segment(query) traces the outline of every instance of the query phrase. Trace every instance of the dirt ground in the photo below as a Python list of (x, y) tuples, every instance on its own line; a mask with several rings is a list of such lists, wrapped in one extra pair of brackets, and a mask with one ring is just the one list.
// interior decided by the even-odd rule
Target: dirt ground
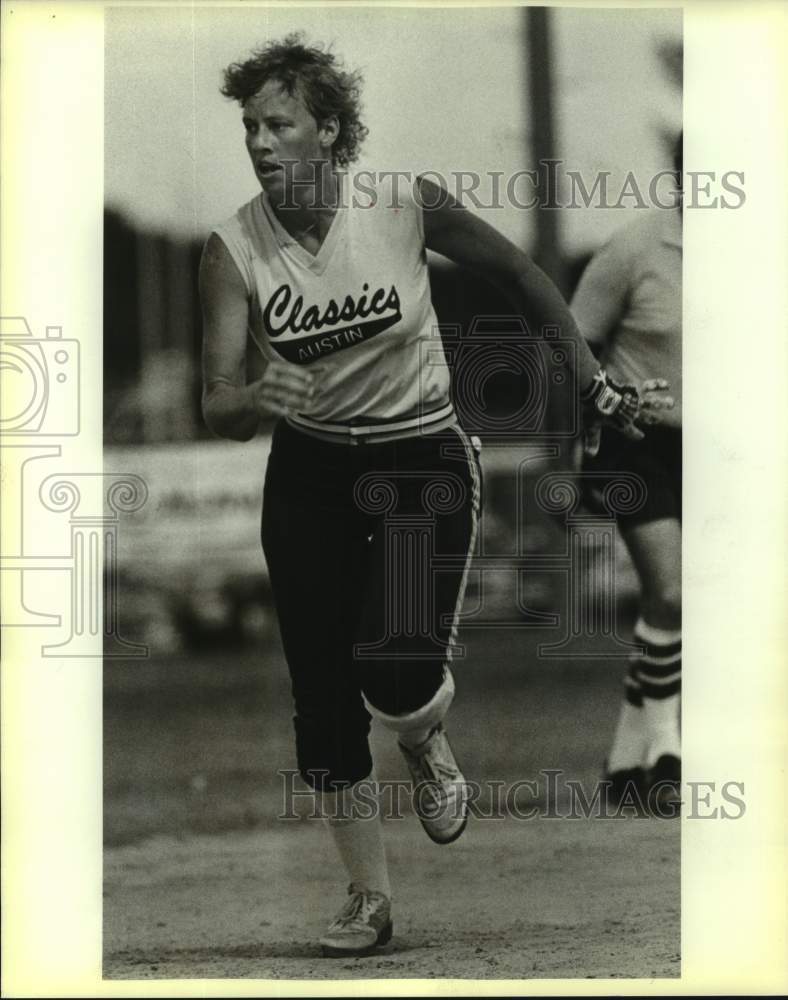
[(431, 846), (413, 817), (387, 824), (395, 889), (393, 941), (376, 956), (347, 960), (322, 959), (315, 941), (342, 900), (343, 889), (318, 822), (304, 821), (279, 829), (174, 838), (160, 837), (107, 851), (105, 871), (105, 977), (127, 979), (188, 978), (343, 979), (370, 978), (542, 978), (677, 977), (679, 973), (679, 823), (652, 819), (492, 821), (473, 821), (461, 840), (446, 847)]
[[(361, 959), (322, 959), (316, 941), (345, 898), (345, 885), (329, 840), (318, 820), (279, 821), (283, 783), (277, 771), (294, 768), (289, 680), (278, 649), (261, 657), (216, 655), (105, 667), (104, 840), (105, 844), (104, 975), (107, 979), (209, 978), (318, 979), (676, 977), (680, 974), (680, 822), (650, 818), (472, 819), (460, 841), (444, 847), (431, 844), (412, 813), (385, 822), (394, 895), (394, 939), (379, 955)], [(448, 721), (453, 746), (468, 778), (507, 783), (538, 779), (546, 768), (562, 772), (560, 782), (579, 781), (590, 798), (607, 750), (620, 696), (621, 661), (548, 660), (535, 654), (539, 635), (502, 632), (469, 636), (467, 656), (455, 669), (459, 690)], [(406, 771), (389, 733), (375, 732), (373, 746), (380, 780), (405, 779)]]

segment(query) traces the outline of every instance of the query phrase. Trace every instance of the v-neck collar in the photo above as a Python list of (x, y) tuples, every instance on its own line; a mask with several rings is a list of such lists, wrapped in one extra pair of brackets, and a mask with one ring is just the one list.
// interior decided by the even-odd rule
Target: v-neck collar
[[(340, 200), (337, 210), (332, 218), (328, 231), (315, 256), (301, 245), (284, 227), (275, 214), (265, 193), (261, 191), (259, 198), (264, 214), (272, 229), (274, 236), (283, 252), (301, 266), (317, 274), (322, 274), (329, 262), (346, 221), (347, 208), (343, 203), (344, 190), (340, 187)], [(344, 180), (340, 179), (340, 185)]]

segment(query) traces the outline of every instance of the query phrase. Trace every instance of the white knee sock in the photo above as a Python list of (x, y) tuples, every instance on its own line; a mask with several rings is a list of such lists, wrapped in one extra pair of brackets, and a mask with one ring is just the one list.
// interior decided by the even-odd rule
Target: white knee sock
[(399, 742), (410, 749), (415, 749), (426, 742), (434, 726), (429, 726), (421, 728), (415, 729), (400, 733), (399, 738)]
[[(373, 775), (349, 789), (335, 793), (323, 793), (322, 806), (324, 821), (332, 837), (351, 883), (379, 892), (391, 899), (391, 889), (383, 840), (380, 803), (376, 796), (376, 806), (373, 811), (370, 801), (373, 797), (372, 789), (376, 783)], [(358, 798), (359, 786), (364, 786), (365, 795), (362, 803)]]
[(617, 725), (612, 746), (607, 763), (608, 772), (628, 770), (644, 766), (647, 747), (647, 735), (642, 695), (639, 683), (635, 676), (636, 666), (634, 660), (630, 665), (624, 681), (624, 696), (621, 703)]
[(399, 742), (411, 749), (417, 747), (426, 740), (432, 730), (445, 716), (454, 697), (455, 687), (451, 671), (445, 666), (443, 680), (439, 688), (428, 703), (409, 713), (395, 716), (384, 713), (365, 699), (367, 707), (371, 714), (387, 728), (396, 731)]
[(646, 765), (652, 767), (661, 755), (681, 756), (680, 730), (679, 725), (681, 673), (681, 631), (656, 628), (642, 620), (638, 622), (636, 640), (646, 645), (645, 655), (639, 659), (638, 672), (643, 698), (643, 708), (648, 744)]

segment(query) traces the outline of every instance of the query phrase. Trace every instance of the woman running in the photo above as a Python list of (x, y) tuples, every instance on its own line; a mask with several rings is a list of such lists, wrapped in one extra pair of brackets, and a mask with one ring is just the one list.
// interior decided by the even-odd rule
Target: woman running
[[(429, 291), (427, 247), (491, 279), (536, 329), (549, 322), (577, 344), (577, 377), (591, 420), (604, 420), (637, 437), (638, 392), (620, 390), (601, 372), (556, 288), (526, 255), (433, 184), (420, 178), (394, 192), (365, 178), (366, 197), (354, 199), (349, 167), (367, 131), (360, 118), (360, 76), (344, 69), (334, 54), (295, 35), (269, 44), (226, 70), (223, 94), (240, 104), (247, 150), (262, 191), (208, 237), (201, 265), (200, 288), (204, 319), (204, 418), (216, 434), (236, 440), (250, 439), (263, 418), (278, 416), (264, 486), (262, 536), (295, 703), (295, 737), (299, 774), (317, 794), (349, 883), (349, 898), (320, 941), (326, 956), (365, 955), (391, 937), (391, 891), (379, 816), (366, 818), (359, 789), (374, 777), (368, 739), (372, 717), (395, 734), (414, 783), (414, 806), (429, 837), (443, 845), (459, 837), (467, 821), (465, 783), (442, 725), (455, 692), (450, 657), (479, 517), (480, 473), (477, 451), (456, 420)], [(245, 363), (248, 334), (266, 363), (262, 377), (248, 383)], [(639, 406), (650, 407), (665, 383), (651, 382)]]

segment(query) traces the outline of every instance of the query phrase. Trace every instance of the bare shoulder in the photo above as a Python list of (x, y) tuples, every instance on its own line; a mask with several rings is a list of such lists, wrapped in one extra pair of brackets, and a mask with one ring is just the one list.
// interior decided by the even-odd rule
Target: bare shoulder
[(205, 243), (200, 261), (199, 280), (201, 295), (209, 294), (221, 291), (233, 293), (237, 292), (246, 297), (246, 291), (245, 284), (236, 264), (223, 240), (216, 232), (212, 232)]
[(452, 196), (447, 189), (434, 181), (424, 174), (417, 174), (416, 179), (416, 184), (423, 200), (429, 204), (436, 203), (454, 203), (458, 204), (457, 199)]

